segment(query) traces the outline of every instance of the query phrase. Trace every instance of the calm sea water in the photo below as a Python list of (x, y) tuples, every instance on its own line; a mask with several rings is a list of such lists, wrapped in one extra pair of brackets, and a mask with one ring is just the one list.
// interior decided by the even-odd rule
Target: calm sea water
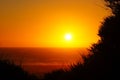
[(15, 64), (20, 65), (27, 71), (31, 73), (42, 75), (42, 74), (53, 71), (54, 70), (62, 68), (66, 68), (70, 65), (79, 61), (81, 61), (81, 54), (85, 54), (86, 56), (87, 52), (85, 48), (0, 48), (0, 59), (8, 59), (14, 62)]

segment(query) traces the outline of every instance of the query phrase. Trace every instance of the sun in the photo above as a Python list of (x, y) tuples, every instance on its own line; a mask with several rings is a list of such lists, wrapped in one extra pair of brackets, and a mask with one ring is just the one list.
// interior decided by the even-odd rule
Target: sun
[(72, 35), (70, 34), (65, 34), (65, 40), (66, 40), (68, 41), (72, 39)]

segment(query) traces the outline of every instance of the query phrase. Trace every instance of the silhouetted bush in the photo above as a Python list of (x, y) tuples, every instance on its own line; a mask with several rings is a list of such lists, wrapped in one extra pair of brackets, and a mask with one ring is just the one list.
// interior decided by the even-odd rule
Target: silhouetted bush
[(29, 74), (25, 71), (19, 66), (16, 65), (12, 62), (8, 60), (0, 60), (0, 80), (38, 80), (38, 78), (36, 76), (32, 75)]

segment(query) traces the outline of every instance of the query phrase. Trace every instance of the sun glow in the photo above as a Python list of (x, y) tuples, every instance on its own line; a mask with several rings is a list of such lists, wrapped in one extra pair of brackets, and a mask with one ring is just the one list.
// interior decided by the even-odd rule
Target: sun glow
[(70, 34), (66, 34), (65, 36), (65, 40), (69, 41), (70, 40), (72, 39), (72, 35)]

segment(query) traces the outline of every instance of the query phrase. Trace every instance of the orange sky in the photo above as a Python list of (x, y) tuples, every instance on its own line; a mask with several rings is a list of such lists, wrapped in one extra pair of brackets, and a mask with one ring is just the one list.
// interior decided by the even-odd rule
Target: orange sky
[[(0, 47), (87, 47), (98, 40), (97, 32), (99, 28), (100, 23), (102, 22), (103, 18), (109, 14), (109, 11), (104, 8), (104, 4), (102, 0), (0, 0)], [(69, 33), (73, 36), (71, 41), (67, 41), (64, 39), (64, 35), (68, 33)]]

